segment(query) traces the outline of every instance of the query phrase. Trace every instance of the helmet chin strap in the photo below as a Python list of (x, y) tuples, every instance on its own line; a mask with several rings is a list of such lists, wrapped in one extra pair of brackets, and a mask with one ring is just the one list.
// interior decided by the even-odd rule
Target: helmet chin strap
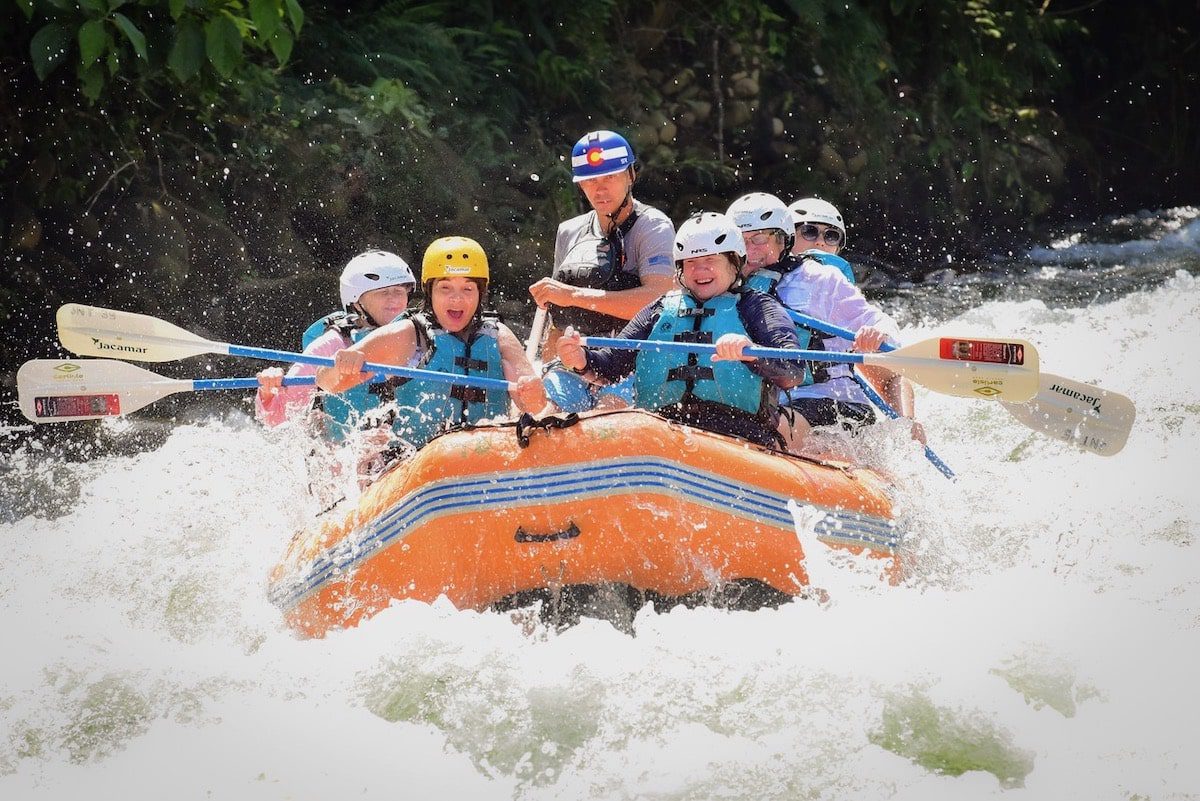
[(377, 328), (381, 326), (359, 302), (356, 302), (350, 306), (352, 312), (360, 316), (367, 324), (370, 328)]
[(608, 218), (605, 233), (611, 233), (618, 226), (617, 219), (625, 208), (631, 204), (631, 198), (632, 186), (629, 187), (622, 201), (612, 213), (604, 215)]
[(632, 189), (633, 185), (636, 180), (636, 173), (632, 166), (628, 168), (631, 180), (622, 201), (612, 213), (604, 215), (607, 219), (607, 225), (603, 226), (605, 234), (610, 234), (617, 228), (618, 224), (617, 219), (626, 207), (631, 205), (632, 197)]

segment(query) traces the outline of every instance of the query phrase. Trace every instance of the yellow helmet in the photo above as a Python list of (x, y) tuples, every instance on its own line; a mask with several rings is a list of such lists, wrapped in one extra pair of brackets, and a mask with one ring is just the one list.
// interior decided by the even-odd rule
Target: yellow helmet
[(422, 264), (422, 279), (424, 283), (440, 278), (461, 277), (489, 279), (489, 267), (486, 254), (478, 242), (466, 237), (453, 236), (436, 239), (425, 251)]

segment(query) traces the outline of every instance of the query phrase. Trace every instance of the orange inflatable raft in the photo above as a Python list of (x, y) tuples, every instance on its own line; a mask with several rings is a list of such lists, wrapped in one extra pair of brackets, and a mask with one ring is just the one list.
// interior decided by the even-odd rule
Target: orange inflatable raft
[[(886, 558), (884, 571), (893, 581), (900, 576), (899, 541), (886, 484), (871, 471), (845, 469), (747, 445), (743, 441), (678, 425), (646, 412), (629, 410), (581, 416), (574, 424), (545, 428), (506, 424), (449, 432), (385, 473), (365, 491), (349, 514), (331, 511), (313, 527), (297, 534), (271, 576), (269, 592), (291, 626), (308, 637), (356, 624), (398, 599), (432, 601), (444, 594), (457, 608), (485, 609), (530, 596), (534, 591), (575, 586), (620, 586), (660, 601), (685, 597), (748, 580), (782, 597), (803, 595), (808, 585), (804, 554), (788, 505), (789, 500), (821, 510), (814, 530), (824, 544)], [(543, 420), (563, 425), (574, 417)]]

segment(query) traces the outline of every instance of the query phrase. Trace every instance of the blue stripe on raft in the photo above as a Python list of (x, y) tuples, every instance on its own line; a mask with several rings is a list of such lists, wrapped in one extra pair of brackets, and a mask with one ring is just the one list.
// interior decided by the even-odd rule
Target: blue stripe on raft
[[(585, 465), (525, 470), (465, 480), (455, 479), (429, 484), (408, 495), (381, 516), (313, 561), (304, 575), (271, 588), (271, 600), (286, 609), (406, 533), (447, 514), (559, 503), (601, 495), (606, 496), (652, 490), (780, 528), (791, 529), (794, 521), (787, 507), (789, 496), (751, 488), (720, 477), (686, 468), (672, 461), (653, 459), (625, 460), (619, 459)], [(815, 532), (820, 539), (893, 551), (902, 539), (892, 520), (810, 504), (827, 512), (815, 526)]]

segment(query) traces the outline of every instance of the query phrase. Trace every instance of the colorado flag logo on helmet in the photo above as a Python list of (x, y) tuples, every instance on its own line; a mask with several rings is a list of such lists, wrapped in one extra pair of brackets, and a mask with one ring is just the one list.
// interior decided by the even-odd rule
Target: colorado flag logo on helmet
[(581, 181), (624, 171), (635, 164), (635, 158), (632, 148), (626, 139), (617, 133), (605, 129), (588, 133), (579, 139), (573, 147), (571, 159), (573, 182), (577, 183)]

